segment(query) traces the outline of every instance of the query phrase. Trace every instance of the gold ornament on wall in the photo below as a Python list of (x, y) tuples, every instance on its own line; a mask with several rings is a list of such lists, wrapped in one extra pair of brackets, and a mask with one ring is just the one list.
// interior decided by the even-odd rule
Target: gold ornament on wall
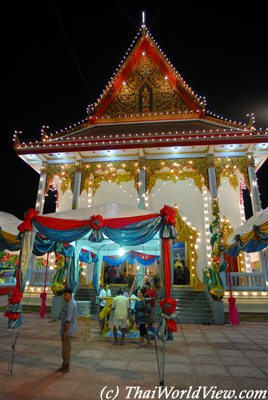
[[(175, 183), (181, 180), (193, 179), (195, 185), (201, 192), (203, 186), (208, 184), (207, 166), (206, 159), (200, 158), (192, 160), (188, 159), (170, 160), (146, 160), (147, 180), (147, 188), (150, 192), (155, 186), (157, 178), (166, 181), (172, 180)], [(164, 171), (164, 169), (168, 169), (168, 171)]]
[(225, 178), (229, 179), (231, 186), (235, 189), (237, 188), (239, 183), (238, 175), (239, 171), (243, 177), (245, 185), (249, 188), (250, 186), (249, 182), (248, 169), (248, 162), (246, 157), (233, 157), (229, 158), (215, 158), (215, 165), (216, 175), (217, 187), (221, 186), (221, 177), (225, 177)]
[(61, 189), (62, 193), (66, 193), (65, 192), (68, 188), (70, 185), (70, 189), (73, 193), (74, 181), (74, 177), (76, 169), (76, 164), (49, 164), (47, 168), (46, 193), (47, 192), (48, 192), (51, 183), (56, 176), (60, 177), (61, 183)]
[(119, 91), (105, 111), (103, 115), (105, 117), (113, 117), (128, 116), (139, 113), (160, 112), (176, 113), (181, 112), (190, 112), (190, 110), (182, 99), (177, 90), (175, 90), (167, 78), (163, 74), (149, 57), (144, 55), (140, 59), (138, 63), (132, 72), (123, 83)]
[(190, 227), (183, 219), (179, 213), (178, 207), (176, 204), (174, 208), (176, 212), (175, 218), (176, 224), (176, 228), (178, 235), (176, 241), (185, 242), (187, 245), (188, 251), (189, 269), (191, 276), (191, 285), (196, 288), (202, 288), (203, 285), (198, 276), (196, 268), (197, 264), (198, 256), (196, 251), (196, 247), (198, 235), (198, 231)]
[(138, 181), (139, 177), (138, 170), (138, 162), (128, 161), (121, 162), (117, 161), (115, 162), (84, 163), (81, 167), (82, 172), (81, 185), (81, 192), (84, 190), (88, 191), (91, 188), (94, 194), (99, 187), (102, 181), (109, 182), (113, 182), (119, 185), (122, 183), (127, 182), (134, 181), (134, 186), (138, 191)]

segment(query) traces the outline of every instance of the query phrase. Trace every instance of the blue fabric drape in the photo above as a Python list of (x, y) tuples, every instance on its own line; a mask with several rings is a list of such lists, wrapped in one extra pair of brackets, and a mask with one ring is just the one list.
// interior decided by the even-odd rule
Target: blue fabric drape
[(49, 228), (46, 227), (35, 220), (33, 220), (33, 223), (37, 230), (39, 232), (45, 237), (60, 243), (70, 243), (70, 242), (78, 240), (83, 237), (93, 229), (88, 226), (84, 226), (86, 227), (72, 229), (64, 230), (60, 230)]
[(49, 239), (45, 239), (41, 237), (41, 236), (37, 234), (35, 238), (33, 249), (33, 254), (37, 256), (41, 256), (45, 254), (45, 253), (56, 252), (57, 243), (53, 240)]
[(84, 262), (89, 264), (92, 263), (93, 259), (92, 258), (91, 252), (89, 251), (86, 252), (80, 251), (79, 256), (79, 260), (80, 262)]
[(123, 228), (111, 228), (103, 227), (102, 230), (105, 235), (114, 242), (119, 244), (123, 246), (134, 246), (139, 245), (145, 243), (153, 238), (158, 232), (160, 228), (164, 223), (163, 218), (161, 217), (157, 217), (152, 219), (146, 220), (136, 223), (135, 223)]
[(230, 256), (234, 257), (238, 256), (240, 251), (243, 251), (247, 253), (258, 252), (262, 250), (268, 246), (268, 234), (266, 234), (258, 233), (259, 237), (258, 241), (255, 239), (251, 239), (244, 243), (240, 240), (240, 235), (235, 236), (235, 243), (227, 252)]
[(133, 256), (131, 253), (127, 252), (122, 257), (112, 258), (114, 257), (105, 256), (103, 257), (103, 261), (112, 266), (117, 266), (127, 261), (130, 263), (128, 264), (134, 264), (136, 259), (140, 264), (147, 266), (148, 265), (150, 265), (160, 258), (159, 256), (155, 256), (149, 259), (145, 259), (141, 257), (135, 252), (134, 252)]
[(79, 260), (80, 262), (84, 262), (89, 264), (93, 262), (94, 262), (93, 272), (93, 276), (92, 283), (95, 290), (98, 291), (99, 285), (98, 266), (99, 259), (98, 255), (94, 254), (93, 257), (90, 251), (85, 251), (87, 252), (81, 250), (79, 254)]
[[(159, 217), (141, 221), (122, 228), (108, 228), (104, 226), (101, 230), (109, 239), (121, 245), (133, 245), (133, 246), (142, 244), (152, 239), (156, 235), (160, 228), (164, 229), (165, 224), (163, 217), (159, 216)], [(94, 240), (94, 235), (90, 235), (92, 230), (89, 226), (66, 230), (58, 230), (46, 227), (35, 220), (32, 221), (38, 231), (44, 236), (57, 242), (68, 243), (83, 238), (88, 232), (90, 240)]]

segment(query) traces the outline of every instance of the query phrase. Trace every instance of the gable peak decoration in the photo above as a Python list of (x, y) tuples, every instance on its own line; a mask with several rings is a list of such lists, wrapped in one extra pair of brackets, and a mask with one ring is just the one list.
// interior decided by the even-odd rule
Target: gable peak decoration
[(197, 96), (187, 84), (169, 61), (151, 35), (145, 23), (145, 12), (142, 15), (142, 24), (140, 30), (116, 72), (95, 104), (94, 108), (91, 108), (89, 119), (91, 123), (122, 122), (140, 120), (159, 120), (169, 118), (191, 118), (202, 117), (205, 111), (203, 99)]

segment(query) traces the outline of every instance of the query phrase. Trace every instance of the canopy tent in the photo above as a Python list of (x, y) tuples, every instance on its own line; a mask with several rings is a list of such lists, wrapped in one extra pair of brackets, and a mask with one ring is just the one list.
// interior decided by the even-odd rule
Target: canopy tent
[[(17, 228), (27, 236), (27, 233), (31, 232), (34, 226), (38, 234), (39, 242), (37, 247), (35, 242), (35, 248), (40, 248), (42, 252), (49, 251), (54, 247), (54, 243), (71, 243), (75, 242), (75, 263), (76, 267), (71, 281), (72, 289), (76, 289), (78, 274), (77, 262), (79, 258), (79, 253), (81, 248), (86, 248), (95, 253), (98, 251), (99, 258), (98, 263), (98, 267), (94, 269), (94, 275), (95, 288), (99, 281), (103, 255), (109, 250), (109, 255), (117, 254), (118, 246), (123, 246), (128, 250), (133, 250), (137, 249), (148, 254), (152, 254), (152, 245), (158, 254), (162, 251), (163, 273), (164, 286), (166, 296), (170, 298), (171, 290), (172, 245), (171, 239), (175, 238), (177, 234), (175, 228), (175, 210), (165, 205), (159, 214), (147, 212), (146, 210), (136, 209), (116, 203), (110, 203), (101, 205), (97, 207), (72, 210), (55, 213), (44, 216), (39, 216), (37, 210), (29, 210), (25, 217), (25, 221)], [(28, 263), (24, 260), (22, 267), (22, 276), (26, 273), (25, 267)], [(29, 238), (28, 236), (26, 247), (28, 247), (28, 262), (30, 257), (29, 248)]]
[(229, 247), (228, 254), (231, 256), (238, 256), (239, 252), (242, 251), (249, 253), (261, 251), (263, 249), (268, 246), (268, 206), (266, 209), (254, 215), (250, 218), (240, 227), (228, 238), (228, 243)]
[(89, 216), (96, 215), (101, 215), (104, 219), (117, 218), (124, 218), (136, 216), (149, 215), (153, 213), (146, 210), (135, 208), (125, 205), (118, 203), (114, 202), (112, 203), (108, 203), (88, 208), (89, 207), (70, 210), (62, 211), (57, 212), (44, 215), (47, 217), (64, 219), (75, 220), (84, 220), (89, 219)]
[(18, 219), (18, 218), (11, 214), (3, 211), (0, 211), (0, 229), (4, 231), (15, 236), (18, 235), (19, 232), (17, 228), (18, 226), (22, 221)]
[(0, 251), (7, 250), (12, 251), (16, 251), (20, 249), (21, 241), (17, 236), (19, 233), (17, 227), (22, 221), (18, 219), (18, 218), (11, 214), (6, 212), (0, 211)]

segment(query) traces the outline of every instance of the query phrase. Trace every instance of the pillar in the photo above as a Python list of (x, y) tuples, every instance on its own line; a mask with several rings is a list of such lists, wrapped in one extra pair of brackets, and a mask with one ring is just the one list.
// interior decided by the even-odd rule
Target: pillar
[(76, 209), (79, 208), (79, 201), (81, 185), (82, 173), (81, 166), (82, 168), (82, 162), (79, 160), (77, 160), (76, 163), (76, 171), (74, 177), (74, 187), (73, 192), (72, 209)]
[(140, 156), (139, 159), (139, 193), (138, 191), (139, 197), (139, 201), (138, 208), (143, 209), (145, 209), (145, 204), (146, 186), (146, 181), (145, 162), (145, 158), (144, 156)]
[(255, 166), (255, 162), (254, 157), (252, 153), (248, 153), (247, 157), (248, 165), (248, 172), (250, 187), (251, 195), (251, 199), (253, 214), (255, 214), (261, 211), (262, 210), (259, 191), (256, 173)]
[(211, 198), (211, 204), (213, 204), (213, 200), (214, 198), (218, 198), (217, 183), (216, 176), (216, 172), (214, 162), (214, 156), (213, 154), (209, 154), (207, 155), (208, 167), (208, 173), (209, 183), (209, 187)]
[[(262, 210), (259, 191), (255, 167), (255, 161), (253, 153), (248, 153), (247, 157), (248, 167), (248, 174), (250, 186), (251, 196), (251, 200), (253, 215), (254, 215)], [(261, 267), (263, 273), (264, 285), (266, 285), (268, 273), (264, 251), (260, 251), (259, 256)]]
[(36, 202), (35, 209), (40, 212), (41, 215), (43, 213), (45, 198), (45, 194), (47, 175), (47, 171), (48, 163), (46, 162), (42, 162), (42, 166), (40, 172), (39, 184), (38, 189)]

